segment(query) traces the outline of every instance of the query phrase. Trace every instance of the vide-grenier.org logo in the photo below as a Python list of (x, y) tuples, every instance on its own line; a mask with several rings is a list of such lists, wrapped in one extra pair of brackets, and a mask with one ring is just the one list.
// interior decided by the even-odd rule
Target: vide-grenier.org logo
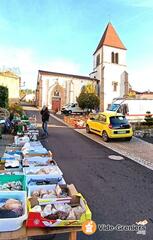
[(83, 233), (87, 235), (91, 235), (95, 233), (96, 231), (96, 230), (108, 232), (115, 231), (121, 232), (126, 231), (124, 232), (132, 231), (130, 232), (135, 232), (137, 233), (135, 234), (146, 235), (146, 226), (142, 225), (135, 224), (129, 225), (123, 225), (119, 224), (115, 225), (107, 224), (97, 224), (93, 221), (92, 220), (88, 220), (82, 224), (82, 229)]
[(89, 220), (85, 222), (82, 224), (82, 229), (83, 233), (87, 235), (91, 235), (95, 233), (97, 229), (97, 226), (95, 222), (91, 220)]

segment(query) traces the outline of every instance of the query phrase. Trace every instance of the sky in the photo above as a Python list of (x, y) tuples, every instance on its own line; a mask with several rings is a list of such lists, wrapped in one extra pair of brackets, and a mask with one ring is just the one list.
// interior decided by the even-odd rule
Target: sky
[(98, 0), (94, 1), (88, 0), (20, 0), (0, 0), (0, 68), (6, 67), (10, 68), (12, 67), (19, 68), (22, 80), (22, 87), (35, 89), (39, 69), (48, 71), (61, 72), (88, 76), (91, 71), (92, 73), (93, 54), (108, 23), (111, 22), (127, 49), (127, 63), (130, 83), (135, 90), (142, 91), (149, 90), (153, 91), (153, 7), (153, 0)]

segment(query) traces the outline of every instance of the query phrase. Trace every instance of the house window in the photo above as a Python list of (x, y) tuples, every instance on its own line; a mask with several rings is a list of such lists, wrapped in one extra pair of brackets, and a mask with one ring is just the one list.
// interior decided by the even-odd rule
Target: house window
[(112, 82), (113, 87), (113, 91), (116, 92), (117, 90), (118, 82), (114, 82), (116, 81)]
[(111, 55), (111, 62), (114, 63), (114, 52), (112, 52)]
[(96, 60), (96, 67), (100, 65), (100, 54), (98, 54)]

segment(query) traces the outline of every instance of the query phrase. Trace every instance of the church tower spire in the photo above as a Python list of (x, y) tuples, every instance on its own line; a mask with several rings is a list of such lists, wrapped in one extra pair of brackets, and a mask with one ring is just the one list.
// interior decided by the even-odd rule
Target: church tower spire
[(108, 24), (96, 49), (93, 55), (93, 72), (89, 75), (92, 77), (96, 78), (101, 81), (100, 82), (100, 110), (102, 111), (106, 110), (109, 104), (111, 104), (114, 98), (123, 97), (125, 94), (125, 72), (127, 72), (126, 57), (126, 48), (122, 42), (115, 29), (111, 23), (108, 23)]
[(108, 23), (108, 24), (97, 47), (94, 53), (95, 54), (101, 47), (106, 46), (122, 49), (127, 50), (122, 42), (119, 37), (112, 24), (110, 23)]

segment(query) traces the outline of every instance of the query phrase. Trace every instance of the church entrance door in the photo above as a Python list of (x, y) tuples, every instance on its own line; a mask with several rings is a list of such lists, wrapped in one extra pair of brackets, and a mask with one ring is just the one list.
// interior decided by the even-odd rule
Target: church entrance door
[(56, 112), (60, 110), (61, 108), (61, 98), (58, 98), (52, 97), (52, 110)]

